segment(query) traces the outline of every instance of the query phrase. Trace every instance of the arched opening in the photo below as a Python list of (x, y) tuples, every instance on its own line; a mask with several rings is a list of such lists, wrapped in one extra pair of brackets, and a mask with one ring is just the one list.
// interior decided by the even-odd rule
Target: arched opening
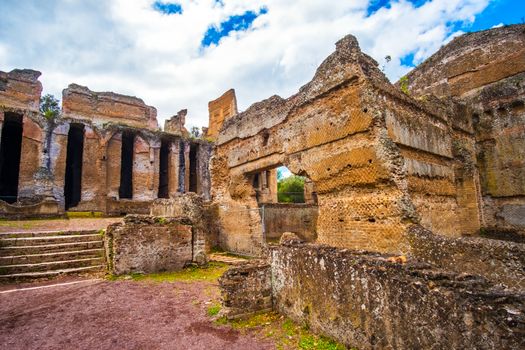
[(169, 176), (170, 160), (169, 162), (170, 154), (170, 142), (166, 140), (162, 140), (161, 143), (160, 153), (159, 176), (159, 181), (158, 198), (169, 198)]
[(267, 243), (277, 243), (284, 232), (292, 232), (305, 241), (314, 241), (318, 235), (316, 231), (318, 212), (317, 199), (313, 182), (306, 177), (294, 174), (287, 168), (283, 166), (278, 166), (247, 174), (255, 191), (255, 195), (260, 209), (264, 236)]
[(6, 112), (4, 116), (4, 121), (1, 134), (0, 153), (0, 199), (12, 204), (17, 201), (21, 152), (23, 128), (22, 115), (14, 113)]
[(122, 134), (121, 164), (121, 168), (119, 194), (119, 199), (132, 199), (133, 195), (133, 166), (134, 148), (135, 134), (125, 130)]
[(66, 159), (65, 184), (64, 186), (65, 206), (66, 210), (77, 205), (81, 199), (82, 164), (83, 158), (84, 132), (84, 125), (80, 124), (71, 124), (69, 129), (68, 136)]

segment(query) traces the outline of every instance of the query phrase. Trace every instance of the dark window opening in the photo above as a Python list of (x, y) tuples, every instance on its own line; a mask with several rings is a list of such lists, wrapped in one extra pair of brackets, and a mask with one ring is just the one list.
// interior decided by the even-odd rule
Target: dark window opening
[(133, 193), (133, 161), (134, 147), (135, 135), (130, 132), (123, 132), (122, 135), (121, 163), (121, 171), (119, 193), (119, 197), (122, 199), (132, 199)]
[(7, 112), (5, 115), (1, 134), (0, 155), (0, 199), (1, 199), (9, 203), (17, 202), (20, 164), (22, 140), (23, 124), (21, 115)]
[(193, 143), (190, 147), (189, 161), (190, 165), (189, 191), (197, 193), (198, 191), (198, 161), (197, 157), (198, 151), (198, 145)]
[(185, 144), (182, 140), (179, 145), (179, 190), (180, 194), (185, 192), (185, 173), (186, 169), (185, 162)]
[(159, 181), (158, 198), (169, 198), (169, 157), (170, 151), (169, 149), (170, 143), (166, 141), (162, 140), (161, 142), (160, 155)]
[(77, 205), (81, 199), (82, 162), (83, 156), (84, 132), (84, 126), (80, 124), (71, 124), (68, 136), (66, 160), (65, 183), (64, 189), (65, 203), (66, 210)]

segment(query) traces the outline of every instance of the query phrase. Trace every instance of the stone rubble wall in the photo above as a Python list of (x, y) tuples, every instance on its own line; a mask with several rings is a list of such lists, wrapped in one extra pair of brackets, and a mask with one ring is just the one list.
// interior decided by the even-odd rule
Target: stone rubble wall
[(115, 123), (124, 123), (129, 126), (154, 130), (158, 129), (157, 118), (157, 112), (155, 108), (151, 106), (147, 106), (144, 101), (138, 98), (109, 92), (95, 92), (90, 90), (86, 87), (75, 84), (70, 84), (67, 88), (63, 90), (62, 102), (63, 114), (69, 118), (82, 120), (87, 119), (91, 120), (96, 124), (101, 124), (110, 122)]
[[(38, 112), (42, 86), (38, 79), (40, 72), (29, 70), (14, 70), (8, 73), (0, 71), (0, 131), (6, 113), (14, 113), (22, 117), (23, 131), (18, 191), (18, 200), (13, 206), (6, 203), (0, 204), (0, 217), (38, 217), (58, 215), (65, 211), (64, 190), (68, 135), (71, 124), (83, 124), (84, 130), (81, 193), (81, 203), (68, 210), (102, 212), (109, 215), (120, 215), (124, 213), (149, 214), (151, 202), (158, 197), (159, 183), (161, 140), (169, 142), (169, 197), (189, 191), (189, 172), (184, 169), (190, 165), (187, 153), (191, 144), (198, 145), (197, 168), (198, 193), (206, 198), (210, 197), (210, 177), (208, 167), (212, 146), (204, 140), (192, 140), (158, 130), (155, 109), (146, 105), (138, 98), (106, 92), (102, 93), (94, 92), (85, 87), (73, 84), (63, 91), (63, 112), (55, 118), (47, 119)], [(134, 132), (133, 199), (119, 199), (122, 138), (122, 132)]]
[(193, 261), (192, 230), (191, 220), (183, 218), (162, 218), (147, 216), (125, 216), (124, 223), (110, 224), (104, 238), (109, 271), (114, 275), (118, 275), (134, 273), (153, 273), (165, 271), (173, 271), (181, 269)]
[(501, 283), (507, 287), (522, 291), (525, 290), (525, 246), (522, 242), (504, 241), (499, 239), (475, 237), (464, 237), (454, 238), (437, 235), (415, 224), (407, 231), (413, 255), (420, 260), (456, 273), (463, 273), (480, 275), (496, 283)]
[(221, 289), (222, 303), (225, 308), (222, 312), (230, 319), (245, 318), (255, 313), (272, 311), (272, 297), (271, 270), (270, 266), (267, 262), (259, 260), (254, 260), (231, 268), (222, 275), (219, 280), (219, 284)]
[(436, 268), (429, 264), (401, 256), (394, 256), (308, 244), (288, 242), (280, 246), (272, 247), (269, 260), (245, 266), (233, 266), (221, 279), (221, 287), (226, 315), (231, 318), (244, 317), (252, 313), (265, 310), (268, 304), (262, 303), (270, 283), (273, 306), (275, 310), (318, 333), (331, 337), (349, 346), (364, 349), (516, 349), (525, 346), (525, 294), (495, 286), (480, 276), (454, 273)]

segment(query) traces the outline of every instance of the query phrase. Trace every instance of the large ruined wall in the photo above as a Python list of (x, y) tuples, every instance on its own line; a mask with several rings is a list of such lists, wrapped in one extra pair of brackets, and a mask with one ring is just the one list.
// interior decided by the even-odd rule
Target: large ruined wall
[(294, 243), (288, 243), (281, 246), (272, 247), (268, 262), (251, 263), (234, 267), (225, 273), (220, 280), (225, 311), (230, 318), (267, 309), (271, 305), (266, 301), (270, 293), (274, 309), (316, 332), (332, 337), (349, 347), (364, 349), (517, 349), (524, 346), (523, 331), (524, 327), (525, 295), (515, 290), (505, 290), (476, 275), (461, 275), (438, 269), (415, 260), (403, 261), (396, 258), (367, 252), (360, 252), (317, 245), (305, 245)]
[[(15, 70), (9, 73), (0, 72), (0, 131), (4, 121), (4, 115), (20, 116), (22, 129), (21, 155), (18, 180), (18, 195), (13, 205), (0, 201), (0, 215), (21, 217), (28, 216), (57, 215), (66, 209), (76, 211), (100, 211), (108, 214), (139, 213), (149, 214), (149, 207), (152, 201), (158, 197), (161, 142), (168, 146), (168, 198), (189, 191), (189, 172), (190, 160), (188, 156), (190, 145), (198, 149), (196, 173), (198, 187), (196, 191), (208, 198), (210, 183), (207, 165), (212, 147), (206, 141), (185, 139), (179, 135), (158, 131), (155, 109), (137, 98), (111, 93), (98, 93), (74, 84), (63, 91), (63, 112), (53, 118), (46, 118), (38, 112), (42, 86), (38, 80), (39, 72), (27, 70)], [(68, 136), (72, 127), (83, 128), (80, 191), (80, 202), (71, 208), (65, 208), (65, 194)], [(122, 133), (134, 134), (132, 174), (132, 199), (120, 198)], [(185, 179), (180, 183), (181, 176)]]
[(237, 114), (238, 113), (237, 106), (237, 102), (235, 93), (235, 89), (230, 89), (218, 98), (208, 103), (209, 119), (209, 124), (206, 136), (207, 137), (214, 140), (216, 139), (222, 126), (224, 121)]
[[(465, 186), (477, 187), (483, 198), (482, 211), (479, 216), (483, 226), (495, 230), (514, 230), (525, 232), (525, 139), (525, 25), (515, 25), (464, 35), (455, 39), (407, 75), (404, 83), (411, 96), (424, 99), (428, 93), (443, 98), (452, 97), (463, 109), (456, 119), (452, 121), (455, 134), (461, 137), (455, 137), (460, 152), (466, 150), (476, 165), (473, 170), (475, 180), (465, 184)], [(479, 171), (479, 182), (476, 176)]]
[(158, 129), (157, 118), (156, 120), (157, 112), (155, 108), (147, 105), (139, 98), (108, 92), (95, 92), (90, 90), (86, 87), (75, 84), (70, 84), (68, 88), (63, 90), (62, 103), (63, 113), (70, 118), (82, 120), (87, 119), (92, 121), (97, 124), (101, 124), (109, 122), (118, 123), (140, 128), (149, 128), (154, 130)]
[[(356, 39), (349, 36), (337, 43), (337, 49), (318, 69), (312, 81), (300, 89), (298, 93), (285, 100), (277, 96), (253, 105), (248, 110), (225, 122), (217, 141), (217, 150), (213, 164), (216, 174), (212, 176), (214, 197), (222, 204), (223, 231), (227, 248), (238, 249), (240, 245), (254, 247), (253, 243), (261, 233), (259, 212), (255, 210), (248, 213), (241, 210), (257, 208), (253, 189), (248, 180), (250, 174), (284, 164), (295, 174), (306, 176), (314, 183), (318, 197), (319, 213), (317, 224), (318, 241), (335, 246), (395, 252), (407, 252), (409, 248), (405, 235), (407, 224), (419, 221), (426, 227), (442, 234), (453, 235), (476, 232), (479, 228), (479, 219), (474, 215), (466, 221), (462, 219), (478, 211), (478, 200), (475, 189), (466, 185), (459, 177), (470, 164), (467, 160), (458, 160), (452, 123), (458, 112), (455, 106), (440, 102), (432, 104), (414, 100), (389, 83), (377, 67), (377, 63), (360, 51)], [(463, 196), (470, 199), (469, 205), (461, 207), (459, 199)], [(240, 213), (232, 219), (228, 212)]]

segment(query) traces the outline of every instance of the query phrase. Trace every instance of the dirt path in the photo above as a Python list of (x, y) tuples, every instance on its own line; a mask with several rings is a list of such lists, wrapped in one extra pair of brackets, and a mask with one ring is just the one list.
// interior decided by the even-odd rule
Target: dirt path
[(105, 229), (109, 224), (122, 221), (122, 218), (82, 218), (60, 219), (32, 220), (21, 220), (17, 221), (13, 220), (4, 220), (0, 221), (0, 232), (28, 232), (51, 231), (59, 230), (62, 231), (85, 230), (96, 230)]
[(209, 282), (168, 282), (99, 281), (38, 289), (18, 291), (0, 294), (0, 349), (46, 349), (94, 349), (98, 350), (111, 349), (192, 349), (274, 349), (274, 344), (256, 339), (249, 333), (242, 333), (228, 326), (220, 326), (212, 323), (206, 313), (211, 300), (218, 298), (217, 284)]

